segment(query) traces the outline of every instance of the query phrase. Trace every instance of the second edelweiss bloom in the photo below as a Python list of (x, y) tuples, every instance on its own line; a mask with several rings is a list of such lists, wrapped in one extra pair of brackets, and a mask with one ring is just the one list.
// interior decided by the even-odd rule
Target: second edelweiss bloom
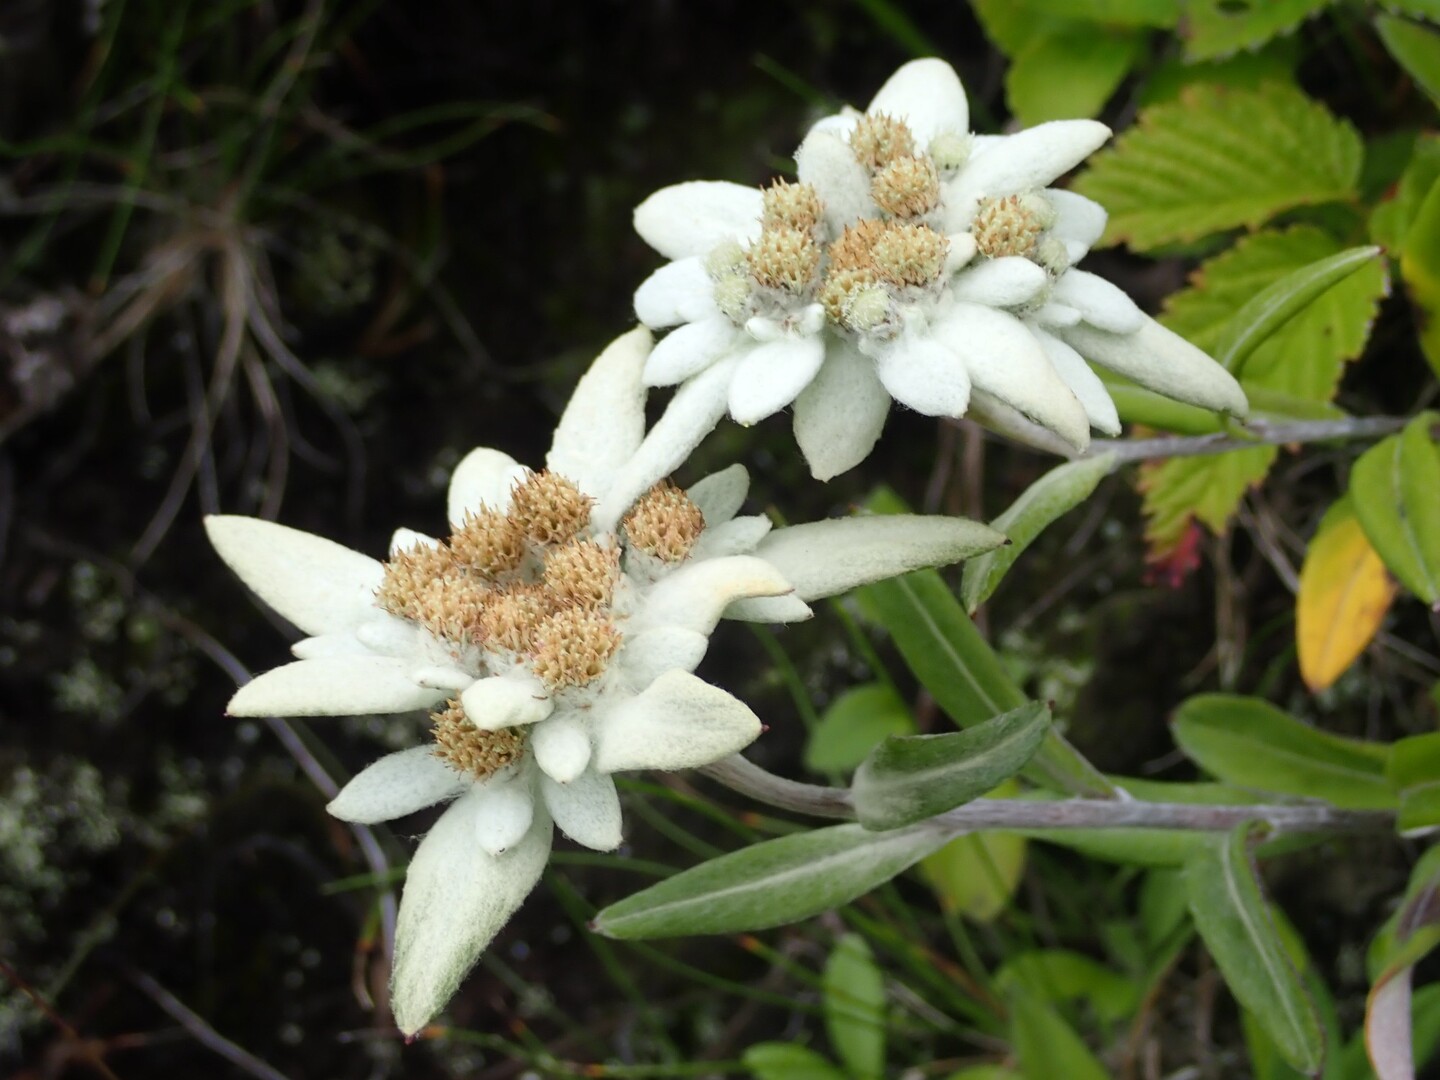
[(415, 1031), (442, 1007), (481, 951), (538, 880), (551, 845), (552, 824), (581, 845), (608, 851), (621, 842), (621, 813), (612, 774), (621, 770), (691, 768), (731, 755), (756, 738), (760, 722), (742, 702), (693, 675), (721, 616), (786, 621), (809, 616), (806, 601), (919, 567), (952, 562), (994, 547), (1004, 538), (984, 526), (957, 519), (904, 517), (836, 520), (771, 531), (768, 518), (737, 516), (749, 479), (735, 466), (682, 491), (662, 479), (704, 436), (677, 411), (645, 433), (642, 368), (651, 349), (644, 329), (625, 335), (604, 352), (581, 381), (559, 424), (543, 471), (531, 472), (498, 450), (476, 449), (458, 465), (449, 487), (449, 535), (439, 539), (400, 529), (383, 564), (312, 535), (251, 518), (211, 517), (206, 524), (218, 552), (265, 602), (311, 636), (294, 646), (298, 660), (261, 675), (235, 693), (231, 715), (326, 715), (431, 710), (431, 743), (384, 757), (359, 774), (330, 805), (345, 820), (373, 824), (453, 799), (417, 852), (407, 877), (398, 926), (393, 1008), (403, 1030)]
[(778, 182), (762, 192), (723, 182), (694, 182), (663, 189), (636, 208), (635, 226), (647, 243), (671, 260), (640, 287), (634, 301), (641, 321), (654, 328), (675, 327), (656, 348), (645, 375), (652, 385), (684, 382), (681, 394), (706, 400), (715, 420), (727, 409), (738, 422), (752, 423), (793, 403), (795, 435), (817, 478), (828, 478), (863, 461), (880, 435), (892, 398), (927, 415), (958, 416), (969, 413), (1023, 438), (1038, 426), (1083, 450), (1092, 427), (1112, 436), (1120, 431), (1115, 406), (1087, 361), (1101, 364), (1169, 397), (1243, 416), (1247, 405), (1237, 383), (1214, 361), (1146, 316), (1119, 288), (1073, 267), (1103, 233), (1106, 212), (1087, 198), (1048, 186), (1104, 143), (1110, 130), (1093, 120), (1056, 121), (1001, 138), (971, 135), (966, 95), (952, 68), (940, 60), (919, 60), (899, 68), (862, 114), (851, 110), (817, 123), (796, 154), (800, 183)]

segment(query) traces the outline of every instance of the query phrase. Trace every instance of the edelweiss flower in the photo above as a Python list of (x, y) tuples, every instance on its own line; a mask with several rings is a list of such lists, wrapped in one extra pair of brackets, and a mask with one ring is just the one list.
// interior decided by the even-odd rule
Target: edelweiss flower
[(449, 492), (450, 535), (439, 540), (401, 529), (384, 564), (312, 535), (254, 519), (212, 516), (206, 524), (218, 552), (263, 600), (310, 636), (293, 648), (299, 660), (261, 675), (238, 691), (228, 707), (232, 715), (334, 715), (432, 709), (433, 744), (386, 756), (359, 774), (330, 805), (331, 813), (350, 821), (375, 823), (455, 799), (418, 849), (408, 874), (399, 917), (392, 1007), (403, 1030), (417, 1031), (444, 1005), (485, 946), (532, 888), (545, 864), (554, 824), (576, 842), (607, 851), (621, 843), (621, 811), (611, 774), (626, 769), (694, 768), (738, 751), (760, 732), (760, 722), (742, 703), (692, 674), (721, 615), (787, 621), (809, 615), (807, 601), (893, 574), (968, 557), (1004, 541), (985, 526), (949, 518), (851, 518), (772, 531), (765, 517), (736, 517), (749, 483), (743, 468), (724, 470), (683, 491), (659, 479), (699, 441), (672, 421), (645, 433), (642, 371), (651, 343), (643, 328), (619, 339), (591, 366), (560, 421), (544, 471), (532, 473), (498, 450), (476, 449), (457, 466)]
[(1001, 138), (970, 135), (966, 95), (951, 66), (934, 59), (908, 63), (886, 82), (863, 115), (852, 110), (816, 123), (796, 154), (800, 183), (778, 182), (762, 192), (723, 182), (693, 182), (662, 189), (636, 208), (635, 228), (652, 247), (673, 261), (653, 274), (635, 294), (636, 313), (648, 327), (676, 327), (655, 349), (644, 374), (652, 386), (688, 381), (683, 391), (710, 404), (694, 412), (751, 424), (793, 402), (795, 435), (815, 475), (824, 480), (861, 462), (879, 438), (892, 398), (926, 415), (959, 416), (969, 411), (1010, 433), (1032, 438), (1034, 423), (1083, 450), (1092, 427), (1112, 436), (1120, 431), (1114, 405), (1087, 358), (1170, 397), (1242, 416), (1248, 407), (1237, 382), (1210, 358), (1145, 315), (1120, 289), (1072, 267), (1104, 231), (1105, 211), (1083, 196), (1047, 187), (1101, 145), (1111, 132), (1093, 120), (1056, 121)]

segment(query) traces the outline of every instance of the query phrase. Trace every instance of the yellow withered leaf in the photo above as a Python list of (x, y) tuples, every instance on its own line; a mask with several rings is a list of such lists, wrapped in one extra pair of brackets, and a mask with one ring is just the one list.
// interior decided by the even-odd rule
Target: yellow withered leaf
[(1395, 596), (1397, 588), (1348, 505), (1334, 509), (1310, 544), (1301, 570), (1297, 602), (1297, 643), (1301, 676), (1311, 691), (1320, 691), (1332, 685), (1374, 638)]

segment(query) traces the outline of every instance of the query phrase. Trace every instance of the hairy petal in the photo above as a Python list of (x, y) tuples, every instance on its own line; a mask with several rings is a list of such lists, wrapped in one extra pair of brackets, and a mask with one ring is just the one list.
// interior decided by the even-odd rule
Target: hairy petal
[(815, 378), (795, 400), (793, 426), (796, 440), (815, 478), (823, 481), (847, 471), (866, 459), (880, 437), (890, 408), (891, 396), (876, 374), (875, 363), (846, 340), (828, 347), (825, 361)]
[(569, 783), (581, 775), (588, 766), (591, 755), (591, 742), (587, 727), (574, 714), (563, 714), (552, 717), (534, 728), (530, 740), (530, 748), (542, 773), (558, 783)]
[(662, 415), (648, 432), (637, 451), (615, 476), (609, 491), (599, 500), (592, 513), (592, 524), (598, 530), (612, 530), (638, 497), (680, 465), (710, 432), (725, 413), (736, 360), (726, 359), (715, 363), (680, 387)]
[(1084, 408), (1092, 427), (1110, 436), (1118, 436), (1122, 430), (1115, 405), (1103, 383), (1074, 349), (1039, 327), (1030, 327), (1057, 373), (1066, 383)]
[(799, 337), (785, 336), (778, 340), (762, 344), (749, 352), (740, 363), (730, 386), (729, 409), (736, 422), (746, 426), (754, 424), (789, 405), (815, 376), (825, 358), (825, 346), (818, 335)]
[(663, 188), (645, 199), (634, 211), (634, 225), (637, 232), (652, 248), (671, 260), (706, 255), (723, 240), (751, 241), (758, 236), (763, 205), (759, 188), (722, 181), (692, 181)]
[(491, 856), (478, 848), (475, 839), (475, 814), (484, 804), (472, 794), (457, 800), (437, 822), (421, 844), (409, 866), (399, 911), (391, 1004), (397, 1024), (408, 1036), (418, 1033), (445, 1006), (480, 955), (537, 883), (551, 852), (552, 828), (548, 814), (540, 810), (521, 842), (501, 856)]
[(640, 377), (651, 349), (651, 334), (641, 326), (617, 338), (596, 359), (576, 387), (558, 423), (547, 459), (547, 467), (573, 481), (585, 493), (595, 495), (608, 485), (609, 477), (634, 454), (644, 436), (646, 391)]
[(867, 114), (881, 113), (904, 119), (923, 151), (933, 137), (943, 132), (966, 134), (969, 126), (968, 100), (955, 70), (947, 63), (934, 57), (910, 61), (903, 65), (887, 80), (869, 104)]
[(497, 450), (481, 447), (471, 451), (460, 461), (451, 477), (447, 501), (447, 517), (453, 527), (461, 527), (468, 512), (474, 513), (485, 507), (501, 512), (508, 511), (511, 489), (515, 482), (524, 475), (525, 469), (509, 455)]
[(604, 773), (635, 769), (671, 770), (698, 767), (734, 753), (750, 743), (761, 731), (760, 721), (751, 710), (731, 695), (686, 672), (673, 671), (660, 676), (646, 691), (618, 705), (597, 720), (594, 767)]
[(435, 754), (433, 745), (426, 745), (393, 753), (380, 758), (354, 777), (327, 806), (327, 811), (334, 817), (354, 823), (373, 824), (408, 815), (442, 800), (458, 796), (471, 785), (468, 779)]
[(701, 510), (707, 530), (731, 520), (740, 510), (748, 493), (749, 474), (743, 465), (735, 464), (723, 470), (710, 474), (698, 481), (687, 490), (687, 496)]
[(1089, 443), (1089, 422), (1082, 406), (1052, 367), (1042, 348), (1024, 324), (1010, 314), (979, 305), (957, 303), (933, 331), (936, 337), (962, 359), (974, 388), (1000, 399), (1081, 450)]
[(795, 595), (806, 601), (832, 596), (852, 588), (919, 569), (950, 564), (988, 551), (1005, 543), (1005, 536), (983, 524), (956, 517), (913, 515), (884, 515), (843, 518), (802, 524), (773, 530), (758, 546), (755, 554), (775, 566), (795, 588)]
[(540, 788), (545, 803), (557, 826), (570, 839), (594, 850), (611, 851), (620, 845), (622, 838), (622, 813), (614, 781), (611, 775), (588, 771), (567, 784), (558, 783), (548, 777), (541, 777)]
[(750, 555), (735, 555), (691, 563), (655, 583), (636, 618), (646, 627), (674, 626), (708, 635), (729, 603), (739, 598), (782, 595), (793, 590), (781, 572), (768, 562)]
[(1134, 334), (1120, 335), (1082, 325), (1057, 330), (1056, 334), (1086, 359), (1106, 367), (1170, 398), (1244, 418), (1248, 412), (1248, 401), (1235, 378), (1205, 353), (1147, 316), (1144, 325)]
[(206, 533), (223, 560), (263, 602), (308, 635), (316, 636), (352, 628), (375, 615), (374, 594), (384, 576), (382, 563), (323, 538), (260, 519), (229, 515), (211, 515), (205, 518)]
[(402, 659), (337, 655), (296, 661), (263, 673), (237, 691), (226, 708), (230, 716), (336, 716), (402, 712), (433, 706), (447, 696), (444, 690), (420, 686), (411, 677), (413, 662)]

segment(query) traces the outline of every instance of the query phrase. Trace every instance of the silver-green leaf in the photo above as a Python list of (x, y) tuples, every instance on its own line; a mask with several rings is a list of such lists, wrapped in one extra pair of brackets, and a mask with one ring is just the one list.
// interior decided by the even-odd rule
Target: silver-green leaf
[(714, 859), (663, 881), (598, 912), (591, 927), (608, 938), (633, 939), (696, 934), (725, 934), (766, 928), (795, 922), (841, 905), (884, 883), (945, 843), (950, 834), (926, 824), (883, 833), (871, 832), (854, 823), (769, 840)]
[(1286, 953), (1285, 946), (1267, 908), (1254, 867), (1247, 850), (1248, 825), (1243, 824), (1224, 836), (1216, 836), (1186, 864), (1186, 884), (1191, 912), (1199, 932), (1236, 999), (1255, 1016), (1289, 1064), (1307, 1074), (1317, 1073), (1323, 1061), (1323, 1037), (1317, 1013)]
[(1008, 537), (1012, 543), (970, 560), (964, 567), (961, 588), (961, 598), (967, 611), (971, 614), (992, 595), (1011, 566), (1045, 528), (1089, 497), (1103, 477), (1113, 470), (1116, 458), (1113, 452), (1062, 464), (1051, 470), (1028, 487), (1009, 508), (991, 522), (991, 526)]
[(1023, 768), (1036, 753), (1050, 727), (1049, 706), (1033, 702), (962, 731), (924, 736), (892, 736), (885, 739), (856, 770), (851, 789), (857, 817), (865, 828), (877, 830), (895, 829), (929, 818), (981, 796)]

